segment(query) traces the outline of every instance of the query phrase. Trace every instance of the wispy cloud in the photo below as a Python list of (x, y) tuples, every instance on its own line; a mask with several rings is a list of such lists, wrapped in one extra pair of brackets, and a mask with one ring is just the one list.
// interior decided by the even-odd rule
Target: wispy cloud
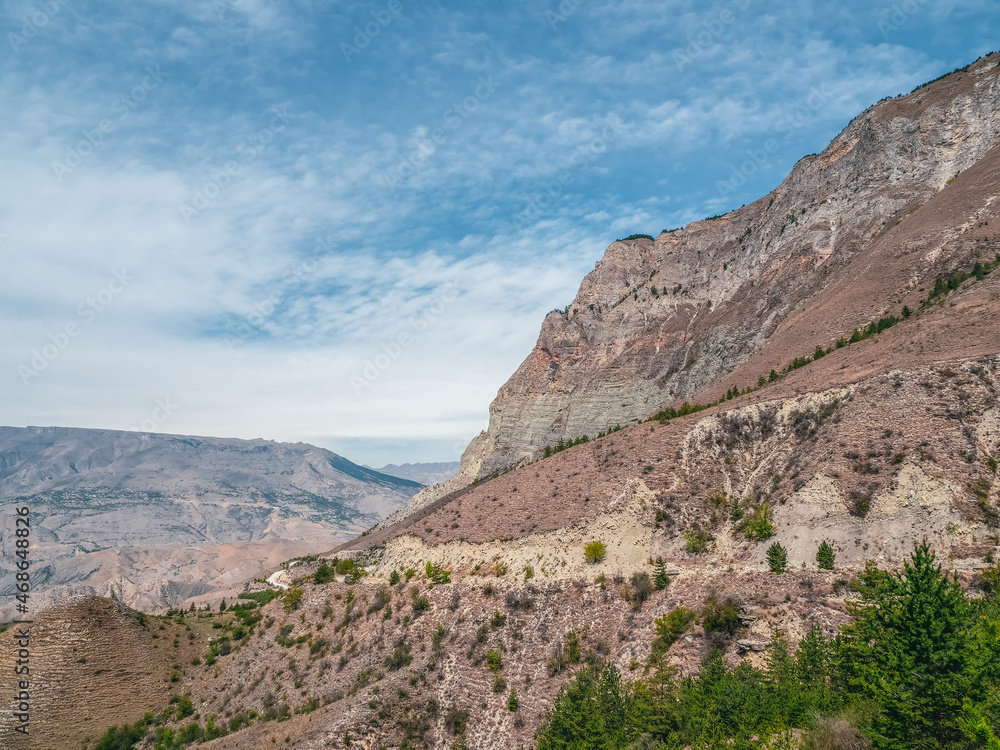
[[(836, 6), (744, 0), (591, 3), (519, 2), (505, 5), (263, 0), (147, 0), (123, 6), (96, 0), (14, 1), (0, 10), (0, 95), (6, 106), (0, 145), (1, 362), (4, 421), (127, 428), (160, 419), (158, 399), (172, 405), (164, 430), (310, 441), (355, 448), (369, 464), (446, 454), (484, 426), (488, 401), (532, 347), (544, 313), (567, 303), (608, 242), (629, 232), (653, 232), (747, 202), (774, 186), (802, 154), (820, 149), (858, 110), (986, 52), (999, 12), (986, 2), (938, 3), (907, 15), (886, 37), (882, 10), (856, 0)], [(778, 142), (758, 171), (723, 196), (717, 187), (751, 151), (772, 138)], [(130, 281), (90, 320), (78, 312), (124, 268)], [(35, 351), (46, 366), (31, 368)]]

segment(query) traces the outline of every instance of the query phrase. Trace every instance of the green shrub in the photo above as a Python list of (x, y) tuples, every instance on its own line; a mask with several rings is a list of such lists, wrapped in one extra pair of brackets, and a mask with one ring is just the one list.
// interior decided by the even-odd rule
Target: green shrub
[(386, 659), (386, 664), (390, 670), (396, 671), (410, 664), (413, 658), (409, 645), (401, 637), (397, 642), (392, 653)]
[(669, 585), (670, 581), (669, 575), (667, 574), (664, 562), (662, 557), (658, 557), (655, 564), (653, 581), (657, 590), (663, 590)]
[(824, 540), (819, 546), (816, 556), (816, 560), (820, 569), (825, 570), (833, 570), (836, 556), (831, 546)]
[(701, 610), (702, 624), (706, 634), (718, 632), (731, 636), (735, 635), (740, 625), (738, 616), (739, 612), (736, 602), (730, 597), (721, 602), (713, 595), (707, 599)]
[(425, 568), (425, 572), (429, 580), (435, 585), (447, 584), (450, 583), (450, 572), (437, 565), (427, 561)]
[(787, 567), (787, 551), (780, 543), (776, 541), (768, 549), (766, 553), (767, 562), (772, 573), (784, 573)]
[(585, 545), (584, 552), (585, 559), (589, 562), (595, 564), (602, 561), (605, 557), (607, 552), (607, 548), (605, 544), (596, 540), (590, 542)]
[(190, 696), (180, 696), (177, 702), (177, 718), (182, 719), (192, 715), (195, 713), (194, 706)]
[(707, 551), (709, 540), (709, 536), (706, 531), (700, 530), (688, 529), (684, 531), (685, 545), (685, 551), (689, 554), (701, 554)]
[(325, 559), (320, 564), (313, 576), (313, 584), (320, 585), (335, 581), (336, 571), (335, 567), (330, 567)]
[(696, 617), (696, 613), (692, 610), (682, 607), (677, 607), (668, 614), (655, 619), (654, 624), (656, 636), (652, 644), (651, 661), (658, 661), (683, 634)]
[(516, 690), (512, 688), (509, 695), (507, 704), (509, 712), (514, 712), (518, 711), (519, 707), (519, 699)]
[(283, 597), (283, 606), (286, 611), (291, 611), (298, 610), (301, 606), (304, 592), (301, 588), (293, 587), (287, 590)]
[(776, 529), (772, 520), (771, 511), (768, 503), (762, 503), (751, 509), (750, 515), (745, 516), (736, 529), (741, 532), (749, 539), (755, 541), (763, 541), (774, 535)]
[(502, 653), (498, 650), (487, 651), (485, 656), (487, 665), (492, 671), (499, 671), (502, 667)]
[(861, 518), (865, 518), (870, 511), (871, 505), (871, 500), (869, 497), (859, 496), (854, 498), (849, 508), (849, 513), (853, 516)]

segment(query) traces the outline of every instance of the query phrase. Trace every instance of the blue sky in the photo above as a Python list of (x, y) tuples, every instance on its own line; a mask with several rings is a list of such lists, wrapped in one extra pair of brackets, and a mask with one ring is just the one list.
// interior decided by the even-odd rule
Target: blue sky
[[(634, 232), (653, 233), (748, 203), (773, 188), (802, 155), (820, 151), (862, 109), (999, 48), (1000, 8), (989, 2), (840, 2), (525, 0), (521, 2), (324, 2), (320, 0), (139, 0), (127, 4), (77, 0), (7, 0), (0, 11), (0, 255), (0, 423), (127, 429), (314, 442), (366, 463), (457, 459), (468, 440), (486, 425), (488, 403), (532, 347), (545, 312), (566, 305), (609, 242)], [(732, 179), (750, 159), (753, 175)]]

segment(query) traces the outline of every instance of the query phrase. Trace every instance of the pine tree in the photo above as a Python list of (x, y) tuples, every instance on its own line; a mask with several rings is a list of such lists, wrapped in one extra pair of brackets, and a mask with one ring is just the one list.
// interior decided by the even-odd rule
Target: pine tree
[(785, 572), (787, 565), (787, 550), (778, 542), (774, 542), (767, 550), (766, 555), (770, 571), (776, 573), (781, 573)]
[(395, 569), (391, 572), (389, 580), (391, 586), (395, 586), (401, 581), (401, 577), (398, 571)]
[(831, 547), (825, 539), (819, 546), (816, 557), (819, 568), (823, 570), (833, 570), (836, 555)]
[(512, 689), (509, 695), (508, 702), (508, 710), (512, 712), (516, 712), (519, 708), (519, 701), (517, 693), (515, 689)]
[(988, 690), (988, 683), (1000, 668), (998, 648), (977, 649), (977, 643), (990, 640), (978, 629), (990, 627), (976, 616), (956, 579), (949, 579), (937, 564), (927, 542), (918, 545), (902, 571), (886, 579), (869, 565), (858, 586), (859, 602), (847, 605), (855, 621), (843, 628), (840, 658), (844, 662), (848, 689), (867, 700), (873, 700), (882, 709), (872, 722), (882, 748), (941, 747), (959, 743), (964, 737), (957, 720), (963, 710), (963, 699), (982, 701)]
[(655, 564), (654, 583), (657, 590), (663, 590), (669, 585), (669, 577), (666, 571), (662, 557), (658, 557)]

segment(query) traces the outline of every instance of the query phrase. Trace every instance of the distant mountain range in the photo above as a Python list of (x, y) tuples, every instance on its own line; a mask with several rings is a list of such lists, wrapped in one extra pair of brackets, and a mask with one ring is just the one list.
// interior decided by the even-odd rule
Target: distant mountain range
[[(0, 499), (8, 505), (24, 505), (31, 508), (33, 576), (36, 600), (53, 601), (79, 592), (113, 595), (134, 606), (153, 608), (172, 604), (251, 575), (263, 564), (274, 564), (312, 546), (344, 541), (401, 507), (422, 487), (420, 483), (359, 466), (332, 452), (308, 444), (52, 427), (0, 427)], [(0, 534), (0, 549), (10, 555), (13, 517), (5, 513)], [(0, 571), (0, 594), (10, 601), (14, 583), (10, 565)]]
[(410, 480), (429, 486), (444, 482), (454, 476), (460, 468), (460, 461), (452, 462), (420, 463), (406, 463), (401, 465), (389, 464), (374, 470), (384, 474)]

